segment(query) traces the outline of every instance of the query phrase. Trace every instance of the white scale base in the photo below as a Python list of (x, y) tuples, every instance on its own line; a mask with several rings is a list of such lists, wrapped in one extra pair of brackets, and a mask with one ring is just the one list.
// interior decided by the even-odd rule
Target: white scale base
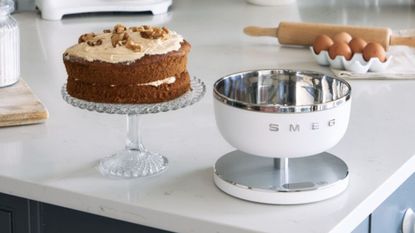
[(335, 196), (341, 193), (347, 188), (349, 180), (349, 175), (348, 168), (344, 161), (333, 155), (325, 152), (312, 156), (288, 159), (288, 163), (281, 165), (282, 160), (275, 158), (263, 157), (252, 155), (239, 151), (233, 151), (221, 157), (216, 163), (214, 169), (214, 181), (218, 188), (230, 195), (242, 199), (254, 202), (270, 204), (301, 204), (315, 202), (327, 199)]
[(112, 0), (36, 0), (36, 5), (41, 12), (42, 18), (48, 20), (62, 20), (63, 15), (80, 13), (99, 12), (138, 12), (151, 11), (155, 15), (166, 13), (168, 9), (172, 4), (172, 0), (128, 0), (124, 1)]

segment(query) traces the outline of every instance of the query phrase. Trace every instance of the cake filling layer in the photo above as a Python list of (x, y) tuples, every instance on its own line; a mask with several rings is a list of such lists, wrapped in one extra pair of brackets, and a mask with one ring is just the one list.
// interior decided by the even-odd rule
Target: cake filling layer
[[(134, 85), (139, 86), (152, 86), (157, 87), (164, 84), (171, 84), (175, 82), (176, 81), (176, 77), (174, 76), (161, 80), (159, 80), (146, 83), (138, 83)], [(113, 84), (108, 85), (111, 87), (115, 87), (120, 86), (120, 85)], [(75, 78), (74, 81), (76, 82), (80, 82), (81, 80)], [(91, 85), (95, 86), (97, 84), (95, 83), (91, 83)], [(127, 85), (130, 86), (134, 86), (131, 84)], [(125, 86), (123, 85), (121, 85), (121, 86)]]
[(175, 78), (175, 82), (171, 83), (165, 83), (158, 86), (144, 85), (122, 85), (113, 87), (109, 86), (95, 85), (79, 81), (68, 81), (67, 86), (67, 91), (71, 96), (89, 101), (109, 103), (156, 103), (171, 100), (180, 96), (190, 89), (190, 78), (188, 72), (184, 72)]
[(157, 87), (163, 84), (171, 84), (175, 82), (176, 81), (176, 77), (174, 76), (161, 80), (159, 80), (155, 81), (142, 84), (136, 84), (139, 86), (153, 86)]

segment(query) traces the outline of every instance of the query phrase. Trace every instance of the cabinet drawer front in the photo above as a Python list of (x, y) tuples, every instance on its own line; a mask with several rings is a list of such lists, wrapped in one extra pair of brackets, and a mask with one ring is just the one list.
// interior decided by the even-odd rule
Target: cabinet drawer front
[(12, 233), (12, 216), (11, 212), (8, 211), (0, 210), (0, 232), (8, 233)]
[(369, 233), (370, 228), (369, 227), (369, 218), (366, 218), (361, 224), (352, 231), (352, 233)]
[(411, 208), (415, 210), (415, 174), (414, 174), (409, 178), (389, 197), (373, 212), (371, 219), (371, 233), (401, 233), (401, 228), (403, 217), (405, 213), (406, 209)]
[[(0, 233), (6, 232), (15, 233), (25, 233), (32, 232), (36, 233), (37, 232), (30, 229), (29, 210), (29, 200), (4, 194), (0, 193)], [(5, 225), (10, 224), (7, 228), (3, 226), (3, 221), (6, 221)], [(8, 231), (3, 229), (11, 229)]]

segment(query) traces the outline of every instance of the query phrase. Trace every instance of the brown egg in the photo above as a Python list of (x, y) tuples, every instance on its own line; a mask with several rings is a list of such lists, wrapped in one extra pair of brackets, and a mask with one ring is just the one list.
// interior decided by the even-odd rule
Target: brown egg
[(328, 51), (329, 47), (333, 45), (333, 41), (329, 36), (325, 35), (320, 35), (316, 37), (313, 44), (313, 48), (316, 54), (319, 54), (322, 50)]
[(368, 61), (371, 59), (369, 58), (375, 57), (379, 58), (380, 61), (383, 62), (386, 60), (386, 54), (385, 50), (381, 44), (375, 42), (371, 42), (367, 44), (363, 50), (363, 56), (366, 61)]
[(362, 53), (363, 51), (363, 50), (367, 44), (367, 42), (361, 38), (357, 37), (355, 38), (353, 38), (349, 43), (349, 45), (353, 53)]
[(348, 44), (352, 39), (352, 37), (349, 33), (345, 32), (341, 32), (337, 34), (333, 37), (333, 41), (336, 42), (343, 42)]
[(338, 56), (344, 56), (346, 60), (350, 60), (352, 56), (352, 52), (351, 49), (347, 43), (343, 42), (334, 42), (334, 43), (329, 49), (329, 56), (331, 59), (335, 59), (337, 55)]

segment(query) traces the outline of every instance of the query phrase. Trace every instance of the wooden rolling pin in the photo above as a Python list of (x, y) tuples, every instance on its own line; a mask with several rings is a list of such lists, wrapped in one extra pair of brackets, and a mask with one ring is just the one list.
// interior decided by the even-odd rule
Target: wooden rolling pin
[(340, 32), (347, 32), (353, 37), (359, 37), (370, 42), (378, 42), (387, 50), (390, 45), (403, 45), (415, 47), (415, 37), (408, 37), (392, 36), (391, 29), (387, 28), (363, 27), (328, 24), (306, 23), (285, 22), (281, 22), (277, 28), (265, 28), (250, 26), (243, 29), (245, 33), (252, 36), (268, 36), (277, 37), (280, 44), (289, 45), (298, 45), (309, 46), (313, 44), (314, 40), (318, 35), (325, 34), (331, 37)]

